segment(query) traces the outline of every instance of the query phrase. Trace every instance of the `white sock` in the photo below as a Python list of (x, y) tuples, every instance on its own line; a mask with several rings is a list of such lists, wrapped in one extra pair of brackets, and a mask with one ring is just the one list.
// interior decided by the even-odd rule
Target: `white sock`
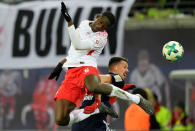
[(112, 87), (112, 91), (109, 96), (114, 96), (120, 98), (124, 100), (130, 100), (135, 103), (138, 104), (140, 101), (140, 97), (136, 95), (128, 93), (128, 92), (121, 89), (113, 85), (111, 85)]
[(69, 114), (70, 118), (69, 125), (71, 125), (75, 123), (79, 122), (91, 116), (92, 115), (96, 114), (100, 112), (98, 108), (94, 111), (94, 112), (90, 114), (86, 114), (84, 113), (84, 109), (78, 109), (74, 110)]

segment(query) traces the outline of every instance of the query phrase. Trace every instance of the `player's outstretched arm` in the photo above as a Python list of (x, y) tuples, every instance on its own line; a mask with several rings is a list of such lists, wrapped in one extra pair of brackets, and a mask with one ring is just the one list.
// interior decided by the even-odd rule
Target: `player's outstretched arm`
[(58, 64), (53, 70), (50, 74), (51, 75), (47, 78), (49, 79), (50, 79), (50, 80), (55, 78), (56, 80), (57, 81), (59, 77), (62, 70), (62, 68), (63, 64), (68, 60), (65, 58), (62, 60), (61, 60)]
[(76, 32), (75, 26), (74, 26), (71, 18), (68, 12), (65, 4), (63, 3), (65, 2), (61, 2), (61, 12), (63, 16), (67, 22), (68, 24), (68, 29), (70, 37), (71, 40), (73, 45), (75, 48), (76, 49), (91, 49), (93, 44), (94, 43), (89, 42), (89, 40), (80, 40), (80, 38), (79, 38), (77, 33)]
[(68, 27), (72, 26), (73, 25), (72, 20), (68, 12), (65, 4), (63, 3), (65, 2), (61, 2), (61, 12), (63, 16), (67, 22), (68, 23)]

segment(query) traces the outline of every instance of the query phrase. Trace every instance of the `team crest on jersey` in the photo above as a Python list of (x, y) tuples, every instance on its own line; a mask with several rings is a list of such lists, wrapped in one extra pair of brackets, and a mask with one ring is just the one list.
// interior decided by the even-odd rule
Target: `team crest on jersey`
[(99, 44), (99, 40), (96, 39), (95, 42), (97, 44)]
[(84, 71), (85, 73), (89, 72), (89, 69), (87, 67)]
[(121, 77), (119, 75), (115, 75), (114, 77), (116, 82), (118, 82), (123, 81)]

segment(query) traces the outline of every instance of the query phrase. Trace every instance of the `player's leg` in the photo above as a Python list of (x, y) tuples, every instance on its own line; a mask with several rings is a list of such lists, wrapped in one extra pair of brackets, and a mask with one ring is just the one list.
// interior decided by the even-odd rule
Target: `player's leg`
[(71, 125), (75, 123), (79, 122), (89, 117), (94, 114), (96, 114), (100, 112), (99, 109), (96, 109), (93, 113), (89, 114), (85, 114), (84, 111), (84, 109), (75, 109), (75, 110), (73, 109), (77, 106), (75, 104), (67, 100), (63, 99), (60, 99), (56, 101), (55, 115), (55, 119), (56, 123), (57, 124), (61, 126)]
[(75, 104), (67, 100), (63, 99), (59, 99), (56, 101), (55, 110), (55, 120), (57, 125), (64, 126), (68, 125), (70, 120), (70, 114), (69, 116), (70, 112), (77, 106)]
[(91, 74), (91, 75), (86, 76), (85, 79), (85, 85), (88, 91), (94, 93), (98, 94), (102, 94), (111, 96), (115, 96), (125, 100), (130, 100), (137, 104), (139, 103), (140, 99), (140, 97), (136, 95), (132, 94), (129, 93), (113, 85), (104, 83), (101, 83), (100, 78), (96, 75)]
[(151, 103), (139, 95), (137, 95), (131, 94), (113, 85), (109, 84), (101, 83), (100, 78), (96, 75), (90, 74), (92, 75), (87, 75), (85, 78), (85, 85), (88, 91), (94, 93), (98, 94), (102, 94), (112, 96), (114, 96), (122, 99), (125, 100), (131, 101), (139, 105), (142, 109), (146, 111), (147, 113), (152, 114), (154, 113), (154, 109)]

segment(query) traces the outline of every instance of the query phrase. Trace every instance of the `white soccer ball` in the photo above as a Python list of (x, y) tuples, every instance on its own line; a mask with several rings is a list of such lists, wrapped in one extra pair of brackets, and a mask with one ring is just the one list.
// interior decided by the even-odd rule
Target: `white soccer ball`
[(184, 53), (184, 51), (183, 46), (178, 42), (174, 41), (170, 41), (164, 45), (162, 51), (162, 53), (165, 59), (169, 61), (174, 62), (179, 60), (183, 57)]

